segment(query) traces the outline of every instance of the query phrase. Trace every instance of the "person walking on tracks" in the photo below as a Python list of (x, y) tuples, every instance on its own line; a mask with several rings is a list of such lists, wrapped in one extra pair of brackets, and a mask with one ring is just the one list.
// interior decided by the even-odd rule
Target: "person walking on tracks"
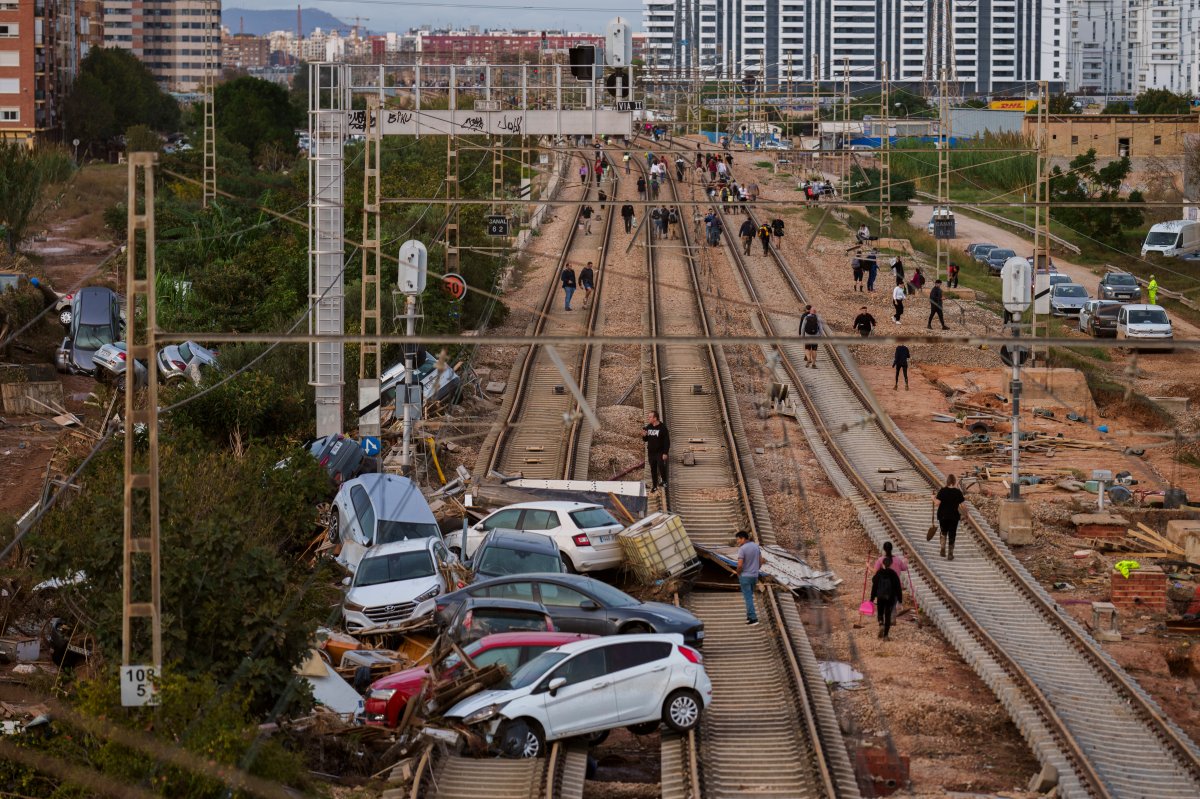
[(927, 322), (927, 329), (932, 329), (932, 322), (936, 314), (943, 330), (948, 329), (944, 321), (943, 308), (943, 292), (941, 279), (936, 279), (930, 293), (930, 310)]
[(902, 596), (902, 584), (898, 574), (893, 568), (894, 561), (891, 555), (885, 555), (880, 568), (873, 574), (870, 599), (875, 603), (879, 629), (878, 638), (887, 639), (893, 622), (895, 609)]
[(736, 540), (738, 545), (737, 568), (738, 580), (746, 608), (748, 626), (758, 625), (759, 621), (755, 607), (754, 594), (761, 570), (761, 549), (756, 543), (750, 540), (749, 532), (739, 530), (736, 535)]
[(631, 204), (625, 203), (621, 209), (621, 213), (624, 223), (624, 229), (626, 233), (631, 233), (632, 229), (632, 224), (635, 212), (634, 208)]
[(893, 364), (895, 371), (894, 390), (898, 390), (898, 384), (902, 371), (906, 390), (909, 390), (908, 371), (908, 366), (911, 354), (907, 346), (901, 344), (896, 347), (894, 355)]
[(874, 571), (879, 570), (882, 566), (885, 558), (892, 557), (892, 569), (898, 573), (908, 571), (908, 565), (905, 558), (894, 554), (892, 542), (888, 541), (883, 543), (883, 554), (877, 558), (873, 566)]
[(876, 251), (872, 250), (869, 254), (866, 260), (867, 278), (866, 287), (866, 291), (873, 292), (878, 274), (878, 259)]
[(671, 239), (679, 239), (679, 234), (680, 217), (676, 207), (671, 207), (668, 212), (667, 223)]
[(743, 251), (745, 255), (749, 256), (755, 233), (755, 227), (748, 214), (739, 229), (739, 235), (743, 241)]
[(770, 225), (764, 222), (764, 223), (758, 227), (757, 235), (762, 245), (763, 255), (766, 256), (769, 254), (769, 248), (772, 231)]
[(862, 306), (859, 313), (854, 319), (853, 326), (860, 336), (865, 338), (869, 336), (877, 324), (876, 320), (869, 311), (867, 306)]
[(651, 474), (651, 491), (657, 491), (660, 487), (667, 488), (670, 439), (668, 428), (660, 419), (656, 411), (650, 411), (647, 415), (647, 423), (643, 428), (642, 440), (646, 442), (647, 456)]
[(893, 287), (892, 297), (894, 309), (893, 320), (897, 325), (901, 324), (901, 318), (904, 312), (904, 301), (906, 294), (902, 278), (896, 278), (894, 289)]
[(583, 230), (586, 236), (592, 234), (592, 218), (595, 210), (588, 204), (584, 204), (580, 210), (580, 214)]
[(590, 305), (594, 289), (594, 278), (593, 261), (588, 261), (586, 265), (579, 273), (579, 284), (582, 288), (585, 295), (583, 308), (588, 309)]
[[(803, 338), (815, 340), (820, 334), (820, 320), (817, 314), (811, 310), (811, 306), (806, 306), (806, 311), (802, 318), (800, 329), (800, 333)], [(817, 344), (805, 342), (805, 368), (817, 368)]]
[(954, 552), (957, 529), (960, 521), (960, 507), (966, 500), (962, 490), (957, 487), (955, 475), (951, 474), (947, 478), (946, 485), (938, 490), (932, 498), (941, 535), (940, 555), (949, 560), (954, 560)]
[(562, 271), (561, 280), (561, 284), (565, 294), (564, 307), (564, 311), (571, 311), (571, 300), (576, 288), (576, 275), (572, 266), (568, 262)]
[(856, 292), (863, 292), (864, 266), (865, 260), (862, 256), (861, 251), (857, 251), (851, 258), (852, 271), (853, 277), (853, 290)]

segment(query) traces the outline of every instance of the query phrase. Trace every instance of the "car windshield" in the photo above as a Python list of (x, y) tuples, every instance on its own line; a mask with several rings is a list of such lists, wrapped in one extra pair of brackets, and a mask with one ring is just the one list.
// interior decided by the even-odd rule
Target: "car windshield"
[(1006, 259), (1015, 256), (1015, 252), (1013, 250), (1001, 249), (992, 249), (989, 253), (989, 259), (998, 259), (1002, 258)]
[(569, 655), (565, 653), (551, 650), (543, 653), (528, 662), (514, 673), (507, 683), (511, 689), (519, 689), (527, 687), (535, 682)]
[(489, 546), (484, 549), (475, 566), (477, 572), (495, 576), (544, 572), (558, 572), (562, 570), (560, 557), (543, 553), (509, 549), (498, 546)]
[(80, 324), (73, 344), (78, 348), (85, 350), (97, 350), (102, 346), (112, 342), (111, 328), (107, 325), (94, 325)]
[(586, 584), (582, 586), (585, 590), (593, 595), (604, 607), (629, 607), (641, 604), (639, 600), (607, 584), (594, 579), (588, 578)]
[(1167, 246), (1176, 244), (1179, 234), (1175, 232), (1158, 231), (1149, 233), (1145, 243), (1149, 246)]
[(1132, 275), (1124, 274), (1110, 274), (1105, 282), (1109, 285), (1116, 286), (1137, 286), (1136, 280)]
[(1168, 320), (1165, 311), (1154, 309), (1146, 309), (1144, 310), (1131, 310), (1128, 314), (1128, 324), (1168, 324)]
[(426, 549), (413, 552), (403, 552), (365, 558), (360, 562), (355, 578), (355, 586), (368, 586), (434, 576), (435, 570), (433, 561)]
[(596, 507), (570, 512), (569, 515), (579, 529), (589, 529), (617, 525), (621, 525), (605, 508)]
[(422, 523), (380, 519), (377, 524), (376, 538), (372, 543), (376, 545), (397, 542), (398, 541), (440, 537), (440, 529), (436, 523)]
[(1056, 286), (1054, 290), (1055, 296), (1062, 297), (1087, 297), (1086, 290), (1081, 286), (1074, 284), (1067, 283)]
[(177, 348), (182, 360), (186, 363), (191, 361), (193, 358), (193, 353), (191, 348), (187, 342), (179, 344)]

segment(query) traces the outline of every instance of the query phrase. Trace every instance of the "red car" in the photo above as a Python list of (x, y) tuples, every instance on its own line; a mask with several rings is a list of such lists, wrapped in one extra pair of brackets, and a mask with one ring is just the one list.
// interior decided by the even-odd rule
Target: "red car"
[[(548, 650), (567, 643), (594, 637), (586, 634), (558, 632), (512, 632), (489, 635), (464, 647), (465, 653), (480, 667), (500, 663), (506, 666), (510, 675), (530, 660)], [(427, 674), (426, 667), (415, 667), (385, 676), (372, 684), (366, 698), (363, 719), (366, 725), (396, 727), (407, 701), (418, 693)], [(442, 662), (438, 680), (448, 680), (458, 675), (463, 666), (455, 655)]]

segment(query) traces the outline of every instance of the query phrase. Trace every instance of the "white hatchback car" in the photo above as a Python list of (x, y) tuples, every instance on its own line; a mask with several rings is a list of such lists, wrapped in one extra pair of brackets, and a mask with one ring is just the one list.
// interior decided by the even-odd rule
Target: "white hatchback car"
[[(614, 568), (621, 564), (622, 554), (617, 536), (625, 527), (604, 508), (595, 504), (565, 501), (546, 501), (514, 504), (496, 511), (468, 529), (466, 544), (468, 557), (472, 555), (487, 534), (496, 529), (529, 532), (545, 535), (554, 540), (569, 571), (579, 573)], [(456, 534), (448, 535), (453, 547), (461, 546), (461, 541)]]
[(1117, 319), (1116, 335), (1118, 339), (1139, 342), (1169, 344), (1173, 339), (1173, 327), (1166, 310), (1159, 305), (1139, 304), (1126, 304), (1121, 307)]
[(443, 567), (455, 558), (437, 538), (419, 538), (378, 545), (367, 550), (359, 564), (343, 601), (342, 613), (347, 631), (353, 633), (372, 628), (407, 627), (433, 613), (436, 608), (435, 598), (447, 590)]
[(714, 695), (700, 652), (685, 645), (679, 634), (644, 634), (605, 637), (578, 641), (546, 651), (517, 670), (509, 680), (507, 689), (486, 691), (463, 700), (446, 712), (446, 718), (468, 725), (485, 724), (490, 742), (526, 758), (544, 755), (547, 742), (574, 736), (589, 735), (624, 726), (644, 735), (662, 723), (681, 733), (694, 728)]

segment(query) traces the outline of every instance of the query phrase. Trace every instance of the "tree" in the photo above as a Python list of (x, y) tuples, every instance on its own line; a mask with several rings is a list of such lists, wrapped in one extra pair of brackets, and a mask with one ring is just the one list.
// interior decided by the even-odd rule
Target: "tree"
[(302, 117), (291, 103), (286, 89), (275, 83), (251, 77), (243, 77), (218, 85), (214, 101), (217, 127), (231, 140), (246, 147), (252, 159), (257, 157), (260, 151), (272, 144), (294, 151), (296, 142), (293, 131), (302, 122)]
[(1138, 114), (1189, 114), (1192, 99), (1190, 95), (1182, 95), (1176, 94), (1167, 89), (1148, 89), (1135, 97), (1134, 107)]
[(53, 185), (62, 182), (71, 174), (73, 167), (70, 157), (60, 150), (52, 148), (31, 149), (15, 141), (0, 138), (0, 225), (4, 228), (5, 244), (10, 254), (15, 254), (20, 243), (48, 205), (47, 189)]
[[(329, 478), (313, 458), (294, 455), (286, 468), (273, 468), (282, 452), (253, 444), (243, 453), (206, 451), (187, 436), (171, 434), (171, 444), (160, 444), (161, 549), (164, 668), (172, 673), (195, 678), (209, 677), (246, 699), (252, 709), (267, 711), (288, 688), (293, 671), (308, 651), (316, 625), (327, 622), (336, 596), (325, 567), (310, 570), (296, 561), (315, 533), (316, 503), (329, 497)], [(82, 476), (85, 491), (44, 517), (30, 544), (38, 554), (36, 572), (47, 577), (86, 573), (87, 580), (71, 588), (76, 606), (88, 609), (89, 631), (110, 659), (121, 649), (122, 620), (123, 447), (118, 443), (98, 455)], [(148, 628), (138, 626), (136, 648), (148, 647)], [(133, 509), (140, 519), (149, 511), (142, 496)]]
[(1101, 113), (1107, 115), (1128, 115), (1130, 112), (1130, 108), (1128, 104), (1124, 102), (1108, 102), (1104, 107)]
[(1080, 111), (1075, 105), (1072, 96), (1065, 94), (1051, 95), (1048, 103), (1049, 109), (1049, 113), (1053, 115), (1061, 115), (1076, 114)]
[(159, 87), (150, 71), (136, 56), (120, 48), (93, 48), (80, 64), (79, 75), (65, 101), (66, 139), (79, 138), (85, 149), (115, 138), (131, 126), (142, 125), (159, 132), (171, 132), (179, 126), (180, 112), (177, 102)]
[(161, 145), (161, 139), (145, 125), (136, 125), (129, 128), (126, 132), (126, 152), (159, 152)]
[(1131, 171), (1131, 163), (1128, 157), (1112, 161), (1100, 169), (1096, 169), (1096, 154), (1093, 148), (1071, 160), (1067, 172), (1057, 166), (1051, 171), (1050, 184), (1051, 217), (1064, 225), (1095, 240), (1118, 247), (1124, 243), (1124, 229), (1136, 229), (1144, 223), (1143, 211), (1136, 206), (1144, 200), (1139, 190), (1130, 192), (1127, 201), (1129, 207), (1065, 207), (1055, 203), (1120, 202), (1122, 183)]

